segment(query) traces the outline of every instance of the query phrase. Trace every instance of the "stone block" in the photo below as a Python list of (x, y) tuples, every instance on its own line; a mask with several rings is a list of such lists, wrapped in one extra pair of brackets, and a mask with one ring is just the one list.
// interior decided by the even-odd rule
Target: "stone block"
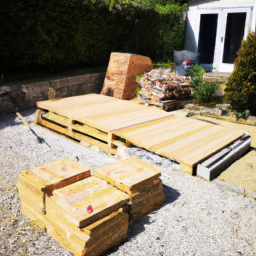
[(229, 111), (231, 109), (231, 105), (229, 104), (218, 104), (217, 103), (216, 108), (218, 108), (225, 111)]
[(214, 115), (219, 116), (223, 115), (223, 110), (218, 108), (214, 108), (212, 111)]
[(256, 123), (256, 116), (249, 116), (247, 120), (247, 123), (255, 125)]
[(136, 88), (140, 85), (136, 81), (136, 75), (152, 70), (153, 69), (152, 60), (148, 57), (133, 54), (121, 53), (111, 53), (109, 64), (104, 82), (103, 88), (101, 94), (109, 96), (112, 96), (116, 98), (127, 100), (134, 98), (136, 93)]
[(10, 113), (15, 112), (15, 106), (11, 100), (8, 94), (6, 93), (4, 94), (0, 94), (0, 116), (5, 115)]
[(94, 145), (92, 145), (88, 148), (98, 153), (100, 153), (101, 149), (98, 147)]
[(221, 85), (220, 84), (214, 94), (215, 96), (219, 97), (223, 97), (225, 94), (224, 90), (225, 86), (226, 85), (222, 84)]
[(4, 87), (0, 87), (0, 95), (7, 93), (10, 91), (10, 87), (6, 86), (2, 86)]
[(119, 146), (117, 149), (116, 155), (117, 159), (125, 160), (126, 159), (130, 158), (130, 156), (126, 151), (127, 147), (125, 146)]
[(80, 141), (80, 144), (85, 147), (88, 148), (93, 144), (91, 144), (85, 141)]

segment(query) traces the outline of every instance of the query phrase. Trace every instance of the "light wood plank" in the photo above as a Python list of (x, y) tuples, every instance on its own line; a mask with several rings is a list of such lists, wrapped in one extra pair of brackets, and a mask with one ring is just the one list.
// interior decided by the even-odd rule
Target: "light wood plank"
[(140, 105), (136, 105), (129, 102), (113, 98), (107, 96), (90, 94), (89, 95), (85, 95), (67, 98), (55, 101), (50, 101), (38, 102), (37, 105), (40, 108), (54, 112), (60, 115), (65, 116), (72, 119), (105, 131), (110, 131), (124, 128), (132, 125), (136, 125), (143, 122), (148, 122), (153, 120), (170, 116), (170, 113), (165, 112), (158, 109), (150, 109), (145, 106)]
[(41, 119), (39, 122), (39, 124), (44, 126), (48, 128), (66, 135), (71, 137), (80, 141), (85, 141), (91, 144), (98, 146), (98, 147), (110, 152), (110, 153), (115, 154), (116, 154), (116, 149), (115, 149), (108, 147), (108, 145), (95, 140), (91, 138), (81, 134), (75, 132), (71, 132), (65, 128), (59, 126), (55, 124), (53, 124), (45, 120)]
[[(85, 227), (105, 217), (118, 209), (126, 204), (129, 200), (129, 196), (115, 188), (107, 184), (107, 182), (102, 180), (95, 177), (90, 177), (81, 181), (77, 182), (55, 191), (52, 197), (48, 199), (46, 206), (46, 211), (59, 217), (62, 222), (68, 224), (75, 225), (80, 228)], [(91, 213), (87, 212), (87, 208), (90, 204), (93, 210)]]

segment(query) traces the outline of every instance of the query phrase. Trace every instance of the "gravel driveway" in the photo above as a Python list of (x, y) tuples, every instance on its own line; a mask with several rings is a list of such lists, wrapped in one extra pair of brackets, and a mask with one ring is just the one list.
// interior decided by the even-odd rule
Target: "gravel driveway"
[[(175, 255), (173, 256), (186, 255), (256, 255), (256, 201), (227, 190), (212, 183), (188, 175), (180, 171), (162, 167), (162, 178), (166, 200), (162, 208), (142, 218), (130, 226), (127, 241), (109, 250), (105, 255), (126, 256)], [(73, 160), (92, 168), (112, 163), (115, 159), (104, 156), (37, 127), (33, 127), (37, 134), (46, 140), (50, 147), (45, 144), (38, 144), (36, 137), (27, 129), (14, 114), (0, 118), (0, 238), (0, 255), (10, 256), (15, 255), (71, 255), (69, 251), (63, 248), (53, 239), (48, 236), (45, 231), (31, 225), (28, 218), (20, 212), (20, 202), (16, 186), (19, 173), (24, 170), (64, 157), (68, 157)], [(21, 113), (29, 123), (33, 122), (34, 108)]]

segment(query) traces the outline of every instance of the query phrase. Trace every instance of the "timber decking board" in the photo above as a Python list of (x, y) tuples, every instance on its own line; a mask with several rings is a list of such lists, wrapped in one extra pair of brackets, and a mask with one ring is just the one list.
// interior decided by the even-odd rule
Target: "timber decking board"
[[(115, 135), (126, 140), (126, 144), (133, 144), (181, 163), (183, 169), (191, 174), (195, 166), (207, 158), (216, 153), (244, 135), (243, 131), (223, 127), (201, 121), (173, 115), (158, 109), (136, 104), (106, 96), (93, 94), (85, 95), (50, 101), (38, 102), (38, 107), (56, 114), (65, 118), (60, 117), (60, 122), (68, 123), (70, 131), (66, 129), (64, 134), (69, 134), (78, 140), (88, 133), (99, 139), (109, 142), (104, 147), (108, 147), (111, 151), (116, 150), (110, 147), (117, 142)], [(79, 129), (84, 135), (81, 134), (79, 139), (74, 127), (79, 127), (72, 121), (78, 121), (85, 125), (82, 131), (83, 126)], [(56, 126), (56, 130), (64, 130)], [(39, 123), (46, 122), (39, 119)], [(55, 129), (53, 123), (51, 129)], [(48, 127), (48, 123), (44, 124)]]
[[(244, 132), (237, 130), (230, 129), (203, 122), (190, 122), (191, 119), (180, 117), (175, 118), (177, 119), (166, 119), (162, 120), (159, 131), (158, 129), (159, 125), (155, 124), (149, 125), (145, 128), (142, 127), (137, 129), (134, 127), (132, 131), (128, 130), (122, 130), (116, 133), (119, 136), (128, 140), (137, 146), (146, 148), (148, 150), (152, 151), (176, 161), (192, 167), (200, 162), (207, 157), (217, 152), (237, 139), (244, 135)], [(173, 121), (177, 121), (176, 125)], [(161, 127), (166, 127), (165, 129)]]
[(141, 123), (152, 121), (157, 119), (164, 118), (171, 116), (172, 114), (165, 112), (155, 108), (150, 109), (146, 106), (132, 104), (127, 101), (121, 100), (106, 96), (94, 94), (84, 95), (57, 100), (53, 100), (38, 102), (37, 106), (42, 109), (48, 110), (58, 114), (83, 123), (107, 132), (122, 129), (133, 125), (137, 125)]

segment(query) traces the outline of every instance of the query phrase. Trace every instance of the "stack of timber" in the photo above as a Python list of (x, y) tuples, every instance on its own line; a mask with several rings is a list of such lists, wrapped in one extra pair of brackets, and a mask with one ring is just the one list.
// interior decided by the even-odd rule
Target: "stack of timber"
[[(127, 235), (129, 220), (129, 215), (124, 211), (122, 207), (127, 205), (129, 199), (128, 195), (108, 184), (104, 181), (95, 177), (89, 177), (90, 173), (87, 167), (78, 164), (66, 158), (64, 158), (35, 168), (21, 173), (19, 177), (18, 188), (22, 206), (22, 211), (30, 218), (40, 224), (39, 226), (46, 228), (48, 233), (60, 243), (64, 247), (72, 250), (75, 255), (99, 255), (113, 246), (126, 239)], [(87, 210), (88, 206), (92, 206), (92, 212)]]
[(156, 108), (150, 108), (146, 106), (132, 103), (111, 97), (92, 94), (56, 100), (38, 102), (37, 105), (39, 107), (38, 114), (35, 119), (35, 123), (46, 128), (64, 135), (79, 141), (84, 141), (115, 154), (117, 146), (130, 146), (131, 144), (145, 149), (180, 163), (182, 170), (191, 174), (196, 174), (196, 166), (242, 137), (245, 133), (239, 130), (223, 127), (201, 121), (175, 115)]
[(119, 161), (115, 164), (96, 169), (97, 176), (90, 176), (90, 170), (86, 167), (65, 158), (22, 172), (19, 176), (18, 188), (21, 201), (22, 211), (32, 220), (41, 227), (46, 229), (49, 235), (55, 239), (64, 247), (72, 251), (75, 255), (88, 256), (96, 256), (101, 254), (108, 249), (126, 239), (129, 223), (129, 219), (133, 221), (146, 214), (160, 207), (163, 203), (164, 199), (162, 183), (159, 178), (160, 172), (153, 166), (135, 158)]
[(127, 234), (129, 221), (129, 215), (121, 209), (116, 211), (96, 222), (84, 228), (79, 228), (74, 226), (70, 227), (69, 225), (65, 224), (50, 214), (43, 215), (37, 212), (34, 208), (22, 201), (21, 204), (22, 210), (24, 214), (40, 227), (46, 229), (48, 234), (60, 243), (63, 247), (68, 249), (72, 251), (75, 256), (94, 256), (101, 255), (105, 251), (118, 244), (127, 238)]
[(133, 157), (128, 159), (118, 161), (112, 164), (95, 169), (95, 176), (104, 180), (128, 194), (130, 198), (129, 209), (130, 217), (130, 221), (132, 222), (149, 213), (159, 208), (163, 205), (164, 201), (164, 196), (162, 183), (159, 178), (161, 175), (160, 171), (153, 165), (145, 162), (142, 160)]
[(30, 170), (26, 170), (19, 175), (19, 179), (17, 187), (19, 191), (19, 195), (22, 201), (23, 201), (30, 205), (34, 208), (39, 212), (45, 212), (45, 204), (46, 198), (51, 196), (54, 190), (58, 189), (62, 187), (70, 184), (90, 176), (90, 170), (86, 167), (70, 160), (67, 158), (63, 158), (40, 166), (39, 166)]

